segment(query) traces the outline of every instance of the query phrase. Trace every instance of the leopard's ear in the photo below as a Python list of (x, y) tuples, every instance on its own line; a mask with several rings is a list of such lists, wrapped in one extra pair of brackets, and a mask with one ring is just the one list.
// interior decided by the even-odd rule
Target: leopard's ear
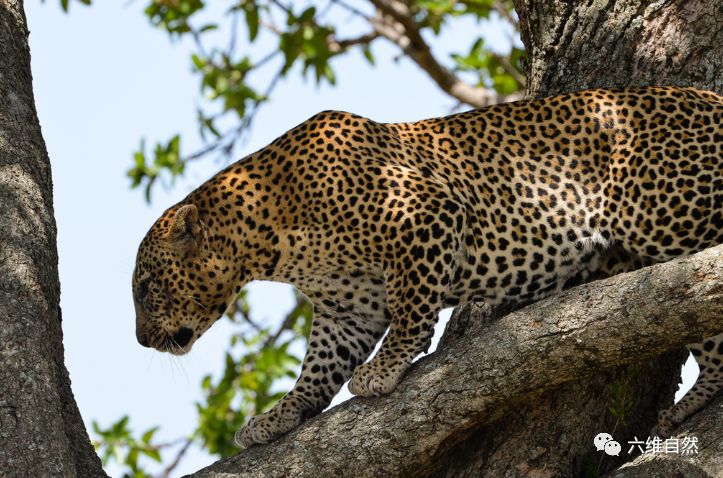
[(205, 238), (205, 228), (202, 222), (200, 221), (197, 207), (193, 204), (187, 204), (180, 207), (175, 211), (171, 220), (171, 225), (167, 234), (166, 239), (175, 249), (184, 254), (192, 254), (197, 252), (202, 245)]

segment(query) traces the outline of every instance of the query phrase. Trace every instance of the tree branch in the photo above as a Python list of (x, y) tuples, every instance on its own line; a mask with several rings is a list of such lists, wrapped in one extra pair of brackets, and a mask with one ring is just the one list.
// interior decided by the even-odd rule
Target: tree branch
[(500, 55), (496, 53), (490, 53), (500, 64), (507, 74), (513, 77), (518, 84), (520, 84), (522, 89), (524, 89), (526, 84), (526, 80), (525, 76), (518, 71), (511, 63), (508, 57), (504, 55)]
[(514, 16), (511, 12), (501, 1), (496, 1), (492, 3), (492, 7), (498, 14), (512, 25), (516, 29), (514, 30), (519, 30), (519, 22)]
[(353, 46), (362, 45), (368, 45), (380, 36), (379, 32), (374, 31), (355, 38), (341, 39), (329, 38), (328, 41), (329, 50), (334, 53), (337, 53), (345, 50)]
[(183, 446), (180, 448), (172, 462), (165, 468), (159, 478), (170, 478), (171, 474), (176, 468), (180, 463), (183, 458), (188, 451), (193, 442), (193, 438), (184, 438), (183, 441)]
[(373, 27), (378, 34), (395, 44), (411, 59), (430, 76), (435, 83), (445, 92), (461, 102), (474, 107), (483, 107), (498, 103), (517, 100), (522, 98), (522, 94), (514, 94), (506, 96), (499, 95), (492, 89), (474, 86), (467, 83), (437, 61), (423, 37), (419, 27), (413, 18), (408, 5), (398, 0), (369, 0), (377, 9), (377, 16), (370, 20)]
[(355, 476), (418, 476), (433, 466), (435, 458), (466, 438), (472, 431), (499, 418), (512, 408), (562, 384), (588, 378), (600, 370), (641, 361), (673, 348), (711, 336), (723, 330), (723, 245), (688, 257), (574, 288), (510, 314), (486, 327), (475, 327), (437, 352), (418, 361), (394, 393), (375, 399), (353, 399), (311, 420), (273, 444), (256, 447), (197, 472), (193, 477), (219, 477), (344, 476), (353, 463)]

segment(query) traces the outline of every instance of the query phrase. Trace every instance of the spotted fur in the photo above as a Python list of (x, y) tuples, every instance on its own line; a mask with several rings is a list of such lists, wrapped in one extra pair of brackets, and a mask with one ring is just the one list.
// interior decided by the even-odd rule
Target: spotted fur
[[(604, 270), (610, 273), (694, 252), (723, 242), (723, 189), (721, 165), (723, 99), (714, 93), (687, 88), (642, 88), (625, 90), (593, 90), (536, 100), (522, 101), (414, 123), (381, 124), (349, 113), (330, 111), (319, 113), (252, 155), (227, 167), (161, 216), (142, 241), (133, 278), (139, 343), (174, 353), (184, 353), (221, 315), (245, 283), (258, 278), (292, 283), (314, 303), (315, 315), (301, 374), (294, 388), (267, 413), (254, 418), (237, 436), (243, 446), (269, 442), (325, 408), (346, 380), (352, 393), (365, 397), (392, 392), (414, 358), (428, 345), (440, 308), (470, 301), (502, 302), (535, 300)], [(662, 413), (661, 420), (675, 424), (720, 388), (720, 337), (693, 348), (701, 365), (700, 399)], [(364, 362), (387, 329), (381, 348), (369, 363)]]

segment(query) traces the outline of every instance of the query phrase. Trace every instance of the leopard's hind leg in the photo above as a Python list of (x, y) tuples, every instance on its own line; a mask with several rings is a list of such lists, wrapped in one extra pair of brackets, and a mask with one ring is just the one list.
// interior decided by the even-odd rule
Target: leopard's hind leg
[(697, 344), (692, 344), (687, 346), (693, 355), (699, 367), (699, 375), (695, 384), (680, 401), (669, 408), (659, 412), (658, 419), (658, 431), (661, 436), (669, 436), (673, 429), (712, 400), (723, 388), (723, 333)]

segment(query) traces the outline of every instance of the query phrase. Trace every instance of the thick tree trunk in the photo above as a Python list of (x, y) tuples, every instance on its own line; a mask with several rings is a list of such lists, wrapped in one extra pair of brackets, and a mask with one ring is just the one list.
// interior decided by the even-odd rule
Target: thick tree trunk
[(53, 213), (50, 165), (34, 105), (26, 23), (21, 0), (0, 0), (0, 477), (69, 477), (104, 476), (99, 459), (93, 450), (72, 394), (63, 355), (56, 242), (56, 228)]
[[(723, 3), (718, 0), (691, 0), (663, 1), (639, 0), (550, 1), (514, 0), (528, 57), (527, 72), (528, 96), (538, 97), (596, 87), (616, 87), (650, 85), (690, 85), (723, 92)], [(604, 372), (586, 381), (569, 384), (524, 404), (492, 425), (481, 428), (474, 436), (441, 459), (439, 476), (575, 476), (591, 473), (596, 476), (617, 466), (628, 457), (615, 458), (599, 454), (591, 444), (596, 433), (616, 430), (616, 439), (626, 441), (636, 437), (647, 437), (656, 421), (656, 411), (670, 405), (679, 380), (680, 365), (687, 354), (679, 349), (647, 362)], [(634, 400), (624, 425), (607, 410), (615, 400), (611, 388), (612, 384), (623, 385)], [(466, 323), (474, 323), (479, 314), (472, 308), (466, 308), (455, 314)]]
[(586, 1), (566, 0), (513, 0), (519, 16), (523, 41), (528, 55), (527, 74), (528, 95), (536, 97), (596, 87), (659, 85), (673, 85), (690, 86), (722, 92), (723, 88), (723, 3), (719, 0), (590, 0)]

